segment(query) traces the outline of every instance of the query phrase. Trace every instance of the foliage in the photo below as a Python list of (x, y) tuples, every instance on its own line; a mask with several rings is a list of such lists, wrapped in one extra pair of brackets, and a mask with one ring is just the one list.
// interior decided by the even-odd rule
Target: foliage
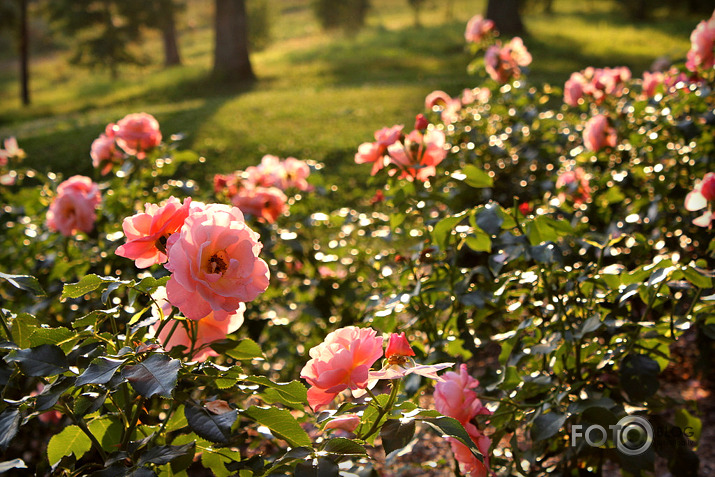
[(349, 33), (354, 33), (364, 26), (365, 20), (367, 13), (370, 8), (370, 0), (348, 0), (338, 3), (332, 2), (328, 0), (313, 0), (312, 4), (314, 12), (322, 27), (327, 30), (332, 30), (341, 29)]

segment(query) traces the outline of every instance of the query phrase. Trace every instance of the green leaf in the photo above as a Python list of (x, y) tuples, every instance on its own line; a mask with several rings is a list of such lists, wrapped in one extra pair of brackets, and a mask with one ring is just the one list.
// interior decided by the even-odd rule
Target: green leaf
[(259, 345), (254, 341), (248, 338), (244, 338), (236, 345), (232, 348), (224, 351), (225, 354), (237, 360), (265, 359), (263, 353)]
[(111, 379), (115, 372), (126, 360), (115, 359), (104, 357), (100, 357), (93, 360), (87, 368), (77, 379), (76, 386), (81, 386), (87, 384), (105, 384)]
[(4, 358), (6, 362), (17, 362), (22, 372), (27, 376), (48, 377), (63, 373), (69, 369), (66, 357), (62, 350), (55, 345), (41, 345), (37, 347), (12, 351)]
[(658, 375), (660, 372), (660, 366), (656, 361), (645, 355), (633, 353), (628, 355), (622, 360), (619, 373), (621, 385), (631, 399), (638, 401), (644, 401), (655, 393), (659, 389)]
[(346, 456), (366, 456), (367, 452), (364, 446), (350, 439), (338, 437), (328, 440), (323, 449), (326, 453)]
[(383, 425), (380, 433), (385, 453), (389, 454), (404, 447), (410, 443), (414, 436), (415, 430), (415, 421), (412, 419), (406, 419), (388, 419)]
[(304, 429), (287, 409), (280, 409), (273, 407), (265, 408), (252, 406), (243, 412), (243, 415), (267, 427), (278, 437), (284, 440), (294, 447), (306, 446), (307, 447), (312, 445), (312, 441)]
[(60, 461), (64, 455), (74, 454), (76, 459), (80, 458), (91, 449), (91, 442), (88, 436), (76, 425), (70, 425), (61, 432), (53, 436), (50, 440), (47, 447), (47, 454), (50, 465), (54, 465)]
[(40, 325), (39, 321), (32, 315), (25, 313), (19, 313), (14, 319), (12, 323), (12, 328), (11, 330), (13, 339), (20, 348), (27, 348), (31, 347), (30, 340), (31, 335)]
[(307, 388), (300, 382), (295, 380), (288, 383), (275, 383), (266, 377), (260, 376), (250, 376), (242, 380), (243, 381), (263, 385), (275, 391), (275, 392), (272, 396), (277, 399), (283, 404), (300, 404), (307, 403)]
[(327, 457), (322, 457), (317, 459), (317, 462), (301, 462), (296, 465), (294, 477), (339, 477), (340, 471), (337, 463), (336, 463), (331, 459)]
[(78, 328), (93, 327), (97, 327), (98, 323), (108, 317), (113, 316), (118, 316), (119, 312), (119, 306), (113, 308), (105, 310), (95, 310), (77, 319), (72, 322), (72, 327), (76, 329)]
[(491, 237), (486, 233), (482, 230), (478, 228), (474, 230), (474, 235), (470, 235), (465, 239), (465, 243), (468, 247), (474, 251), (481, 252), (491, 252), (492, 244)]
[(74, 386), (75, 381), (75, 377), (60, 376), (57, 380), (50, 385), (45, 387), (39, 395), (37, 396), (35, 404), (35, 410), (40, 412), (48, 410), (53, 407), (65, 391)]
[(435, 225), (432, 233), (434, 242), (438, 246), (440, 250), (444, 250), (446, 248), (447, 240), (455, 226), (460, 222), (464, 216), (464, 212), (444, 218)]
[(188, 426), (188, 422), (185, 415), (184, 410), (184, 405), (179, 405), (170, 418), (166, 426), (166, 432), (172, 432)]
[(79, 282), (72, 284), (65, 284), (63, 288), (62, 298), (78, 298), (95, 290), (105, 283), (117, 283), (120, 281), (113, 277), (101, 277), (95, 274), (91, 274), (83, 277)]
[(535, 441), (541, 441), (550, 438), (562, 429), (567, 417), (565, 414), (554, 412), (549, 412), (539, 415), (534, 421), (531, 430), (531, 438)]
[(178, 376), (178, 372), (181, 367), (181, 362), (176, 359), (172, 359), (164, 354), (153, 354), (137, 365), (127, 366), (122, 370), (122, 376), (130, 382), (135, 390), (141, 395), (145, 397), (150, 397), (156, 394), (165, 397), (171, 397), (173, 390), (177, 383)]
[(13, 275), (0, 272), (0, 278), (4, 279), (16, 288), (31, 292), (36, 296), (45, 296), (46, 294), (39, 282), (34, 276), (26, 275)]
[(121, 442), (124, 429), (121, 421), (116, 417), (102, 417), (100, 418), (94, 419), (88, 423), (89, 430), (105, 450), (112, 451), (119, 449)]
[(489, 175), (489, 174), (482, 169), (474, 165), (468, 164), (462, 169), (462, 173), (466, 176), (464, 182), (470, 186), (476, 188), (485, 188), (493, 186), (493, 179)]
[(12, 440), (20, 427), (21, 417), (19, 410), (16, 408), (7, 407), (0, 415), (0, 450), (6, 450)]
[(239, 461), (242, 459), (239, 451), (235, 451), (228, 448), (222, 448), (218, 449), (210, 448), (203, 451), (201, 457), (201, 462), (204, 468), (209, 469), (215, 477), (225, 477), (236, 476), (235, 472), (226, 469), (226, 464)]
[(708, 276), (703, 275), (702, 270), (696, 267), (690, 265), (682, 269), (682, 270), (686, 280), (695, 286), (701, 288), (706, 289), (712, 287), (712, 278)]
[(238, 412), (234, 410), (221, 414), (215, 414), (205, 408), (194, 405), (187, 405), (184, 410), (184, 413), (189, 426), (197, 435), (211, 442), (224, 444), (229, 442), (231, 435), (231, 427), (237, 418)]
[(65, 352), (69, 352), (77, 341), (80, 339), (77, 332), (63, 327), (57, 328), (38, 328), (33, 331), (29, 338), (30, 344), (33, 347), (45, 344), (57, 345)]
[(680, 428), (684, 435), (697, 444), (700, 440), (702, 428), (702, 422), (700, 418), (692, 415), (685, 409), (680, 409), (675, 412), (675, 424)]

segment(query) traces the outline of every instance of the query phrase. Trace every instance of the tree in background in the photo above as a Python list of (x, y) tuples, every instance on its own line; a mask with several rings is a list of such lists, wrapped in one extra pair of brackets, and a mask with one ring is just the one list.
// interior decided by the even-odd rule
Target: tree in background
[(155, 17), (161, 34), (164, 47), (164, 62), (165, 66), (181, 65), (181, 58), (179, 50), (176, 25), (176, 13), (185, 7), (184, 1), (179, 0), (160, 0), (156, 2), (149, 2), (150, 5), (155, 5), (159, 8)]
[(16, 41), (19, 55), (20, 71), (20, 93), (22, 104), (26, 106), (30, 104), (29, 79), (29, 47), (28, 18), (28, 4), (29, 0), (0, 0), (0, 29), (10, 29), (16, 31)]
[(341, 29), (348, 33), (354, 33), (364, 26), (367, 13), (370, 8), (370, 0), (342, 0), (338, 2), (331, 0), (313, 0), (312, 4), (315, 15), (324, 30), (332, 30)]
[(524, 33), (525, 29), (520, 14), (520, 0), (489, 0), (487, 7), (486, 17), (494, 21), (496, 28), (501, 34), (508, 35), (516, 35)]
[(415, 27), (421, 27), (420, 15), (420, 11), (425, 4), (426, 4), (427, 0), (408, 0), (408, 2), (413, 11), (414, 17), (414, 23)]
[(214, 76), (221, 80), (232, 82), (244, 81), (256, 79), (249, 58), (248, 42), (248, 19), (246, 9), (245, 0), (215, 0), (215, 27)]
[(147, 3), (141, 0), (53, 0), (46, 5), (52, 21), (66, 34), (73, 37), (75, 50), (70, 62), (91, 67), (105, 67), (109, 69), (113, 78), (118, 76), (119, 67), (123, 64), (144, 64), (145, 60), (131, 50), (141, 38), (141, 27), (146, 24)]

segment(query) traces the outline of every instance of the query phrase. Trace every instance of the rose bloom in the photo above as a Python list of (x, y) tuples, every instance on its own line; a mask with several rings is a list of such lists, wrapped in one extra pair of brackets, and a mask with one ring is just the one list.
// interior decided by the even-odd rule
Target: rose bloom
[(462, 107), (462, 103), (460, 99), (452, 97), (443, 91), (439, 90), (436, 90), (426, 96), (425, 101), (425, 106), (428, 111), (440, 111), (441, 119), (445, 124), (450, 124), (457, 121), (459, 118), (459, 114), (458, 114)]
[(332, 331), (322, 343), (313, 348), (309, 352), (311, 358), (301, 370), (301, 376), (312, 386), (308, 391), (308, 401), (311, 407), (316, 411), (327, 405), (341, 392), (347, 389), (355, 390), (367, 388), (369, 378), (369, 371), (371, 367), (383, 354), (383, 340), (373, 328), (359, 328), (351, 326)]
[(9, 137), (4, 140), (4, 149), (0, 149), (0, 166), (5, 166), (10, 158), (16, 158), (21, 159), (25, 157), (25, 154), (24, 150), (19, 148), (17, 141), (15, 137)]
[(251, 166), (245, 169), (245, 174), (246, 178), (249, 183), (257, 187), (280, 187), (283, 181), (285, 170), (279, 157), (267, 154), (263, 156), (261, 163), (257, 166)]
[[(245, 304), (241, 303), (236, 312), (230, 315), (225, 319), (220, 321), (216, 320), (213, 313), (211, 313), (199, 320), (182, 323), (177, 320), (171, 320), (177, 322), (174, 329), (174, 323), (165, 324), (157, 339), (167, 351), (175, 347), (185, 346), (187, 354), (191, 348), (191, 339), (185, 325), (195, 326), (196, 340), (194, 344), (194, 353), (191, 357), (192, 360), (203, 362), (209, 357), (218, 356), (218, 353), (211, 349), (208, 345), (213, 342), (225, 339), (230, 334), (238, 330), (244, 322)], [(171, 312), (172, 307), (166, 298), (166, 292), (164, 288), (160, 288), (152, 296), (157, 303), (162, 307), (163, 316), (168, 316)], [(156, 331), (162, 322), (158, 321), (152, 327), (150, 331), (151, 336), (155, 336)], [(156, 312), (152, 308), (152, 313), (158, 317)], [(173, 327), (173, 333), (168, 337)]]
[(649, 98), (655, 96), (658, 87), (665, 84), (665, 74), (662, 72), (647, 72), (647, 71), (643, 73), (642, 86), (642, 93), (644, 97)]
[(213, 181), (215, 195), (224, 194), (230, 201), (239, 192), (241, 185), (241, 179), (239, 173), (233, 173), (228, 175), (216, 174)]
[(142, 159), (146, 156), (146, 152), (152, 150), (161, 143), (162, 137), (157, 120), (152, 115), (143, 112), (130, 114), (121, 119), (113, 128), (117, 145), (128, 154), (132, 155), (136, 155), (137, 158)]
[(346, 414), (341, 416), (336, 417), (329, 420), (324, 427), (324, 430), (333, 429), (340, 429), (349, 432), (353, 432), (357, 427), (360, 423), (360, 417), (356, 414)]
[(609, 123), (608, 117), (602, 114), (598, 114), (589, 119), (584, 128), (583, 135), (583, 141), (586, 148), (594, 152), (598, 151), (605, 147), (615, 147), (617, 143), (617, 135), (615, 130)]
[(276, 187), (248, 187), (239, 190), (238, 194), (232, 198), (232, 203), (237, 207), (245, 214), (250, 214), (267, 223), (274, 223), (286, 210), (287, 197), (282, 190)]
[(494, 22), (489, 19), (485, 19), (480, 15), (475, 15), (468, 21), (465, 32), (465, 40), (470, 43), (478, 43), (488, 34), (494, 30)]
[(414, 130), (405, 137), (404, 143), (396, 142), (388, 147), (388, 152), (390, 159), (390, 163), (398, 167), (401, 171), (400, 179), (405, 178), (409, 181), (416, 179), (423, 182), (436, 174), (436, 167), (446, 156), (447, 152), (444, 148), (445, 136), (442, 131), (434, 130), (428, 130), (423, 135), (420, 131)]
[(101, 168), (101, 174), (105, 175), (110, 172), (113, 166), (121, 161), (123, 154), (116, 148), (115, 137), (114, 124), (111, 123), (105, 127), (105, 132), (92, 142), (90, 153), (92, 160), (93, 167), (97, 169)]
[(521, 67), (527, 66), (531, 63), (532, 59), (520, 37), (514, 37), (508, 44), (503, 46), (498, 42), (488, 48), (485, 54), (485, 64), (486, 70), (492, 79), (501, 83), (505, 83), (511, 79), (519, 78), (521, 74)]
[(488, 465), (488, 452), (491, 442), (471, 421), (479, 414), (492, 414), (481, 403), (473, 389), (478, 386), (479, 382), (468, 374), (466, 365), (462, 364), (457, 372), (447, 372), (442, 376), (443, 380), (435, 384), (434, 399), (436, 409), (445, 416), (453, 417), (462, 424), (484, 457), (484, 463), (480, 462), (472, 453), (467, 446), (455, 439), (450, 438), (450, 443), (456, 458), (460, 465), (461, 473), (472, 476), (486, 476)]
[(565, 84), (564, 89), (564, 102), (570, 106), (574, 107), (578, 106), (580, 100), (583, 98), (585, 86), (587, 81), (583, 74), (579, 72), (573, 72), (569, 79)]
[(715, 201), (715, 173), (706, 173), (701, 181), (696, 184), (693, 190), (686, 196), (685, 203), (686, 210), (691, 211), (698, 211), (708, 207), (708, 210), (701, 216), (693, 220), (694, 224), (701, 227), (710, 227), (713, 220), (715, 220), (715, 216), (712, 212), (710, 204)]
[(48, 228), (54, 231), (58, 231), (66, 236), (71, 236), (80, 231), (88, 233), (93, 230), (96, 219), (96, 209), (101, 201), (101, 197), (98, 185), (92, 181), (89, 177), (77, 175), (62, 182), (57, 189), (57, 194), (50, 205), (46, 216)]
[(374, 132), (375, 142), (361, 144), (358, 148), (358, 151), (355, 156), (355, 162), (358, 164), (369, 163), (373, 164), (371, 175), (375, 176), (377, 172), (383, 168), (385, 164), (384, 157), (387, 151), (387, 147), (399, 140), (402, 133), (403, 125), (396, 125), (390, 128), (386, 127)]
[(127, 239), (127, 243), (117, 248), (116, 255), (135, 260), (135, 265), (139, 268), (147, 268), (155, 264), (165, 263), (167, 259), (166, 250), (166, 244), (170, 236), (181, 228), (189, 214), (191, 199), (187, 198), (182, 206), (180, 201), (174, 197), (170, 197), (163, 206), (152, 204), (145, 204), (145, 212), (136, 214), (130, 217), (125, 218), (122, 225), (124, 233)]
[(251, 301), (266, 290), (269, 283), (269, 270), (266, 262), (258, 256), (262, 248), (258, 234), (246, 225), (243, 214), (239, 208), (221, 204), (214, 204), (198, 206), (193, 202), (190, 212), (179, 232), (172, 234), (167, 243), (168, 262), (164, 265), (172, 274), (167, 284), (167, 293), (170, 303), (178, 308), (188, 319), (199, 320), (213, 312), (216, 320), (221, 321), (226, 319), (240, 308), (242, 302)]
[(417, 374), (434, 380), (441, 381), (441, 377), (437, 375), (437, 372), (454, 365), (454, 363), (441, 363), (433, 365), (417, 365), (412, 358), (415, 354), (414, 351), (406, 338), (405, 332), (390, 334), (387, 347), (385, 353), (385, 364), (381, 370), (377, 371), (370, 371), (370, 388), (372, 388), (372, 383), (382, 379), (397, 379), (402, 378), (410, 374)]
[(578, 167), (574, 169), (562, 172), (559, 176), (555, 185), (557, 189), (561, 189), (558, 198), (562, 204), (568, 198), (578, 205), (589, 201), (591, 196), (591, 190), (588, 176), (583, 168)]
[(687, 54), (686, 66), (690, 71), (707, 70), (713, 68), (715, 65), (714, 51), (715, 45), (715, 10), (710, 19), (701, 21), (690, 35), (691, 47)]
[(286, 190), (291, 188), (295, 188), (301, 191), (309, 191), (313, 188), (307, 181), (307, 179), (310, 174), (310, 168), (306, 162), (293, 157), (288, 157), (282, 163), (284, 171), (282, 185), (281, 189)]
[(462, 95), (461, 100), (463, 105), (468, 105), (472, 104), (476, 102), (484, 103), (484, 104), (488, 103), (491, 97), (491, 91), (487, 88), (483, 88), (478, 87), (474, 88), (468, 88), (464, 89)]

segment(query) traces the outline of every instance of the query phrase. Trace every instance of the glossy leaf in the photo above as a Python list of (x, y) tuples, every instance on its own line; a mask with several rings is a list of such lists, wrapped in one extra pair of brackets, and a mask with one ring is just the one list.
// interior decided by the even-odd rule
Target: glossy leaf
[(137, 392), (144, 397), (150, 397), (157, 394), (164, 397), (171, 397), (173, 391), (178, 379), (178, 372), (181, 367), (181, 361), (169, 358), (166, 354), (153, 354), (137, 365), (127, 366), (122, 369), (122, 377), (129, 381)]

